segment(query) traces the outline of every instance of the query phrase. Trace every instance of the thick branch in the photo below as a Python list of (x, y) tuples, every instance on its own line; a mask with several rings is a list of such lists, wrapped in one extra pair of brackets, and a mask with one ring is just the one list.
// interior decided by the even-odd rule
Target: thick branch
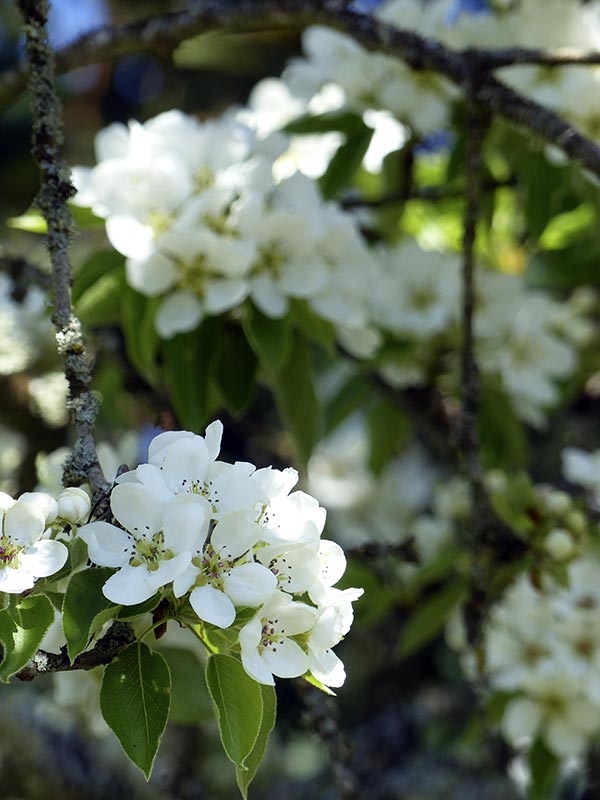
[(93, 434), (93, 427), (97, 412), (97, 402), (90, 390), (91, 378), (90, 364), (85, 349), (79, 320), (73, 313), (71, 301), (72, 268), (68, 257), (68, 248), (72, 227), (72, 220), (67, 201), (75, 192), (71, 183), (68, 169), (60, 156), (60, 151), (64, 138), (61, 106), (55, 90), (53, 56), (47, 35), (48, 0), (18, 0), (17, 4), (23, 18), (33, 119), (32, 154), (40, 169), (41, 185), (36, 201), (48, 225), (47, 245), (53, 270), (54, 302), (53, 320), (59, 353), (63, 356), (65, 373), (69, 384), (70, 401), (77, 437), (73, 452), (65, 468), (65, 481), (71, 483), (89, 482), (95, 499), (102, 495), (108, 488), (98, 461)]
[(78, 656), (72, 664), (69, 659), (65, 647), (57, 654), (39, 650), (26, 667), (16, 674), (17, 679), (24, 681), (30, 681), (42, 674), (79, 670), (90, 670), (96, 667), (109, 664), (116, 658), (123, 649), (135, 641), (135, 635), (133, 629), (129, 623), (114, 621), (107, 633), (97, 642), (94, 648)]
[[(482, 107), (534, 133), (543, 140), (560, 148), (571, 158), (600, 177), (600, 148), (551, 111), (510, 89), (491, 75), (491, 68), (506, 65), (508, 51), (503, 49), (496, 63), (491, 52), (471, 48), (463, 51), (455, 51), (438, 42), (380, 22), (369, 15), (350, 10), (344, 0), (205, 0), (185, 10), (120, 26), (102, 27), (80, 38), (57, 53), (57, 67), (60, 72), (138, 52), (145, 52), (168, 59), (181, 41), (212, 30), (221, 29), (242, 32), (270, 29), (280, 30), (301, 29), (312, 24), (324, 24), (348, 34), (368, 49), (399, 58), (416, 71), (429, 70), (440, 74), (467, 91), (477, 80), (476, 102)], [(0, 77), (0, 107), (5, 106), (25, 89), (26, 81), (22, 68), (3, 73)], [(516, 49), (514, 63), (531, 63), (537, 52)], [(595, 54), (582, 54), (581, 63), (594, 63)], [(539, 63), (544, 63), (544, 54), (539, 52)], [(575, 62), (563, 57), (562, 64)]]

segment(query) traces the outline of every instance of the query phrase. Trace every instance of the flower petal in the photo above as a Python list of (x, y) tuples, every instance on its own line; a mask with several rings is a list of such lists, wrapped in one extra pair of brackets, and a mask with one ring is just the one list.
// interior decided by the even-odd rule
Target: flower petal
[(114, 575), (109, 578), (103, 587), (103, 593), (105, 597), (116, 604), (127, 605), (135, 605), (152, 597), (156, 590), (149, 582), (150, 573), (145, 566), (134, 567), (127, 565)]
[(132, 483), (118, 484), (112, 491), (110, 503), (112, 511), (115, 517), (126, 529), (134, 534), (136, 538), (151, 536), (161, 530), (162, 524), (162, 510), (154, 493), (148, 487)]
[(61, 542), (53, 540), (42, 540), (27, 548), (20, 554), (20, 561), (24, 570), (36, 578), (50, 576), (59, 571), (65, 565), (68, 555), (68, 551), (65, 545)]
[(221, 628), (227, 628), (232, 624), (235, 618), (235, 609), (232, 602), (224, 593), (209, 585), (197, 587), (190, 593), (190, 602), (194, 610), (200, 619), (213, 624)]
[(127, 564), (133, 552), (134, 546), (134, 541), (125, 531), (110, 524), (99, 520), (80, 527), (77, 535), (88, 545), (88, 557), (95, 564), (106, 567), (122, 567)]
[(288, 638), (284, 638), (275, 645), (266, 649), (262, 655), (263, 658), (274, 675), (284, 678), (289, 678), (298, 677), (305, 673), (309, 667), (309, 660), (307, 655), (297, 643)]
[(224, 590), (236, 606), (256, 606), (263, 603), (277, 588), (277, 580), (274, 574), (267, 568), (257, 563), (246, 563), (235, 567), (223, 580)]

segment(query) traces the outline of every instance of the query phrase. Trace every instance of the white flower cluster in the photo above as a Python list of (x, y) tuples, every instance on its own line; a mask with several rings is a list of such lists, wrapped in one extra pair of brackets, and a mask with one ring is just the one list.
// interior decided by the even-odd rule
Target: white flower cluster
[(600, 450), (588, 452), (579, 448), (571, 447), (565, 449), (562, 454), (563, 466), (563, 475), (569, 482), (582, 486), (587, 490), (592, 507), (596, 509), (600, 508)]
[[(493, 270), (480, 270), (477, 277), (476, 293), (475, 330), (478, 359), (484, 373), (499, 380), (518, 416), (535, 426), (543, 426), (547, 411), (557, 403), (560, 396), (558, 382), (572, 375), (578, 364), (578, 349), (590, 342), (596, 329), (587, 316), (596, 301), (585, 289), (577, 290), (566, 302), (556, 302), (544, 291), (528, 289), (520, 276), (504, 274)], [(460, 274), (458, 258), (421, 250), (414, 242), (404, 242), (392, 249), (382, 249), (378, 254), (383, 273), (375, 291), (374, 312), (382, 327), (411, 346), (380, 360), (382, 375), (396, 387), (425, 384), (427, 377), (427, 368), (443, 335), (450, 344), (455, 341), (459, 314)]]
[(213, 422), (202, 437), (186, 431), (161, 433), (150, 442), (148, 462), (121, 476), (111, 495), (111, 509), (118, 526), (97, 520), (79, 529), (93, 563), (118, 570), (104, 583), (103, 594), (117, 604), (134, 605), (169, 587), (173, 597), (183, 603), (185, 597), (199, 619), (224, 630), (238, 623), (242, 663), (250, 676), (262, 683), (273, 684), (273, 676), (296, 677), (309, 672), (325, 686), (341, 686), (345, 677), (342, 661), (331, 651), (349, 630), (353, 616), (351, 603), (362, 594), (362, 589), (334, 589), (345, 571), (346, 561), (340, 545), (320, 538), (325, 522), (325, 511), (314, 498), (300, 491), (291, 492), (299, 477), (295, 470), (259, 469), (246, 462), (227, 463), (218, 460), (222, 431), (221, 422)]
[(21, 302), (16, 301), (12, 295), (14, 285), (9, 276), (3, 273), (0, 276), (0, 375), (10, 375), (24, 371), (39, 357), (50, 334), (51, 326), (47, 310), (47, 297), (43, 290), (34, 286), (30, 286)]
[(528, 576), (522, 576), (505, 594), (502, 600), (492, 611), (485, 638), (487, 668), (491, 690), (511, 693), (501, 724), (504, 735), (515, 744), (530, 741), (537, 735), (542, 736), (550, 749), (559, 757), (578, 756), (600, 731), (600, 562), (592, 555), (574, 561), (568, 568), (569, 588), (564, 588), (548, 578), (541, 589), (534, 588)]
[(364, 297), (372, 278), (371, 259), (351, 216), (322, 201), (315, 183), (299, 173), (276, 184), (273, 175), (273, 160), (287, 147), (281, 136), (259, 140), (249, 127), (231, 117), (203, 123), (178, 111), (169, 111), (141, 124), (112, 124), (96, 136), (97, 167), (75, 169), (74, 176), (78, 191), (75, 201), (105, 218), (108, 237), (114, 247), (126, 257), (127, 283), (146, 296), (165, 296), (156, 314), (156, 329), (164, 339), (195, 328), (206, 315), (219, 314), (235, 307), (249, 297), (265, 315), (276, 319), (287, 314), (291, 297), (306, 300), (317, 314), (346, 330), (362, 331), (369, 323)]
[[(440, 76), (425, 72), (413, 72), (401, 62), (385, 55), (369, 52), (345, 34), (315, 25), (303, 34), (304, 58), (294, 60), (282, 75), (293, 96), (308, 102), (325, 87), (331, 93), (333, 87), (342, 98), (337, 104), (361, 113), (369, 109), (386, 109), (421, 134), (447, 126), (450, 103), (456, 96), (456, 89)], [(515, 46), (546, 48), (570, 48), (596, 50), (600, 47), (600, 2), (594, 0), (585, 4), (560, 0), (523, 0), (510, 4), (510, 8), (496, 12), (482, 9), (475, 13), (461, 12), (457, 17), (455, 0), (389, 0), (377, 7), (374, 13), (381, 21), (444, 42), (454, 48)], [(598, 101), (599, 68), (564, 67), (553, 71), (533, 66), (517, 66), (502, 70), (502, 78), (545, 105), (560, 109), (584, 127), (590, 135), (597, 135), (600, 112)]]
[(53, 538), (64, 531), (66, 525), (75, 526), (86, 518), (90, 510), (90, 499), (84, 491), (75, 487), (67, 487), (56, 500), (44, 492), (31, 492), (23, 494), (16, 500), (7, 494), (0, 492), (0, 592), (19, 593), (31, 589), (38, 578), (48, 577), (59, 571), (65, 564), (68, 554), (65, 544)]
[[(456, 98), (456, 89), (443, 77), (425, 72), (414, 72), (401, 61), (382, 54), (371, 53), (345, 34), (318, 25), (306, 29), (302, 38), (305, 58), (293, 60), (283, 73), (283, 80), (289, 87), (293, 96), (308, 99), (327, 87), (335, 86), (341, 95), (340, 105), (361, 113), (370, 110), (386, 110), (422, 134), (442, 128), (447, 122), (451, 99)], [(435, 35), (439, 6), (435, 3), (423, 3), (418, 0), (403, 0), (381, 6), (375, 13), (382, 21), (408, 28), (427, 36)]]

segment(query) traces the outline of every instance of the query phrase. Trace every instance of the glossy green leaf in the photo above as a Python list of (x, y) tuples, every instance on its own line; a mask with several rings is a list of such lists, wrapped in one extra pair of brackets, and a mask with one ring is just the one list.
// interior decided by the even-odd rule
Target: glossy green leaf
[(293, 435), (299, 460), (304, 466), (308, 462), (321, 428), (320, 406), (315, 391), (312, 358), (309, 346), (303, 338), (296, 334), (293, 340), (290, 356), (286, 364), (278, 372), (271, 372), (268, 376), (273, 388), (275, 399), (279, 413), (286, 427)]
[(32, 233), (43, 234), (47, 233), (47, 225), (46, 221), (40, 212), (32, 208), (20, 216), (7, 218), (6, 223), (9, 227)]
[(158, 371), (156, 363), (160, 340), (154, 324), (155, 313), (162, 298), (147, 298), (129, 287), (124, 287), (121, 303), (121, 312), (123, 329), (128, 357), (135, 369), (151, 383), (156, 383), (158, 379)]
[(281, 319), (270, 319), (255, 308), (251, 308), (243, 321), (243, 328), (249, 343), (263, 368), (268, 371), (281, 369), (289, 358), (291, 346), (291, 321), (288, 316)]
[(91, 326), (114, 325), (120, 320), (120, 307), (123, 290), (125, 286), (125, 275), (120, 271), (111, 271), (101, 277), (83, 293), (79, 300), (74, 306), (75, 312), (83, 324)]
[(407, 657), (421, 649), (434, 639), (443, 629), (448, 619), (454, 610), (466, 595), (466, 587), (462, 581), (456, 581), (445, 586), (434, 594), (421, 601), (412, 615), (401, 631), (397, 648), (398, 656)]
[(112, 272), (124, 272), (125, 257), (114, 250), (107, 249), (96, 252), (88, 259), (76, 269), (72, 289), (72, 299), (74, 303), (77, 303), (87, 291), (99, 280), (103, 277)]
[(149, 778), (156, 753), (169, 716), (171, 678), (167, 663), (161, 655), (140, 642), (133, 642), (105, 669), (100, 694), (100, 708), (106, 722), (116, 735), (127, 755)]
[(219, 654), (210, 656), (206, 670), (206, 683), (216, 710), (221, 740), (225, 751), (230, 760), (240, 767), (244, 767), (246, 758), (251, 754), (262, 726), (263, 704), (261, 686), (247, 675), (240, 661), (232, 656)]
[(160, 651), (168, 663), (172, 681), (171, 692), (170, 721), (180, 724), (199, 724), (210, 720), (213, 716), (213, 706), (203, 677), (204, 667), (194, 653), (187, 649), (171, 647), (161, 647)]
[(219, 357), (215, 375), (220, 396), (225, 407), (234, 417), (238, 417), (248, 410), (254, 398), (256, 390), (256, 382), (255, 377), (257, 365), (257, 360), (254, 352), (241, 328), (227, 326), (222, 329)]
[(12, 595), (9, 604), (0, 614), (0, 640), (3, 651), (3, 658), (0, 664), (0, 681), (7, 683), (9, 678), (23, 668), (35, 654), (47, 630), (54, 619), (54, 610), (52, 604), (48, 598), (39, 594), (22, 598)]
[(105, 597), (102, 591), (102, 587), (113, 573), (114, 569), (98, 567), (86, 569), (71, 576), (68, 584), (63, 604), (63, 611), (62, 624), (67, 643), (68, 654), (71, 662), (87, 647), (93, 632), (98, 626), (97, 619), (98, 615), (107, 610), (113, 608), (117, 611), (119, 607), (115, 605)]
[(168, 388), (178, 421), (182, 427), (200, 433), (208, 420), (210, 406), (209, 397), (209, 386), (213, 372), (213, 365), (217, 356), (220, 342), (218, 321), (214, 318), (209, 318), (204, 321), (197, 330), (176, 336), (162, 343), (162, 351)]
[(276, 721), (277, 703), (275, 688), (271, 686), (261, 685), (260, 689), (262, 697), (263, 709), (261, 725), (255, 742), (250, 754), (245, 758), (244, 767), (236, 766), (236, 778), (242, 797), (247, 800), (248, 794), (248, 787), (255, 776), (265, 754), (270, 734), (274, 727)]
[(529, 800), (550, 800), (555, 794), (560, 773), (560, 760), (546, 746), (541, 738), (537, 738), (530, 750), (528, 758), (531, 778), (527, 796)]
[(347, 141), (340, 146), (331, 161), (326, 171), (320, 180), (321, 191), (325, 199), (334, 198), (352, 179), (359, 168), (371, 142), (374, 133), (373, 129), (362, 123), (347, 135)]
[(364, 408), (366, 402), (373, 393), (372, 387), (367, 379), (361, 375), (353, 375), (345, 382), (333, 398), (328, 403), (325, 410), (324, 428), (327, 433), (331, 432), (349, 416), (359, 409)]

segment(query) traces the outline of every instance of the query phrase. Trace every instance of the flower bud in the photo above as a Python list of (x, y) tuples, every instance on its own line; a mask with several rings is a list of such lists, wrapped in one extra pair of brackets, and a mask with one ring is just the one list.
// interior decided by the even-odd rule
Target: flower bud
[(582, 535), (586, 532), (587, 526), (586, 518), (583, 512), (577, 509), (573, 509), (567, 516), (565, 520), (567, 526), (575, 535)]
[(543, 500), (543, 505), (546, 512), (558, 515), (564, 515), (570, 510), (572, 505), (570, 496), (565, 492), (548, 488), (548, 489), (544, 491), (542, 496)]
[(571, 535), (565, 529), (559, 528), (554, 528), (547, 536), (544, 542), (544, 546), (549, 555), (556, 561), (564, 561), (573, 556), (575, 552), (574, 542)]
[(86, 519), (89, 514), (91, 506), (90, 498), (86, 492), (80, 488), (76, 487), (67, 487), (59, 496), (57, 501), (58, 505), (58, 517), (72, 523), (77, 523)]

